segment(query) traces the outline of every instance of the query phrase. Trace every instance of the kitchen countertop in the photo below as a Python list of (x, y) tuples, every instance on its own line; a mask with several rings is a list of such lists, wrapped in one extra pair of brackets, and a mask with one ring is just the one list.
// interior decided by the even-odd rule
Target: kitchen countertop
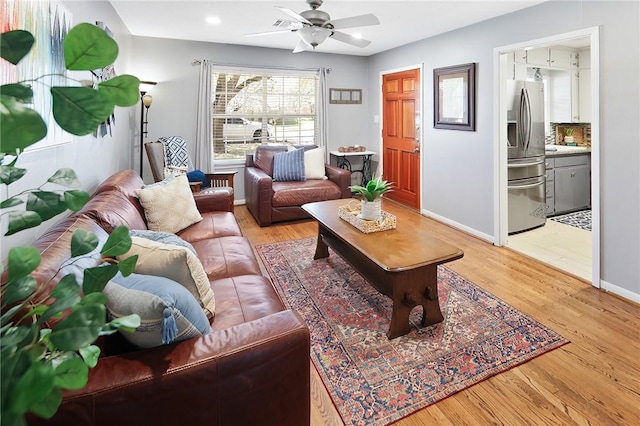
[(545, 155), (548, 156), (571, 155), (590, 154), (590, 148), (588, 147), (575, 146), (555, 145), (545, 145)]

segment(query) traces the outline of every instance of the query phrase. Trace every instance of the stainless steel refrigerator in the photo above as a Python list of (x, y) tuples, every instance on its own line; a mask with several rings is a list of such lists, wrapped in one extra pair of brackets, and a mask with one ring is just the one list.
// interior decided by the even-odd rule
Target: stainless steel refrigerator
[(544, 225), (546, 220), (545, 163), (544, 96), (543, 82), (515, 81), (507, 81), (508, 186), (508, 233), (511, 234), (524, 231)]

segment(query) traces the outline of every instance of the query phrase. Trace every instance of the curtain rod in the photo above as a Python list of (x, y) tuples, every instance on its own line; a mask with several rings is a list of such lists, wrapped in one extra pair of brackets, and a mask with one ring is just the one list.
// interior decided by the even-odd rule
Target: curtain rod
[[(297, 70), (298, 71), (317, 71), (321, 70), (318, 68), (293, 68), (274, 66), (245, 65), (239, 64), (232, 64), (212, 62), (214, 66), (240, 67), (250, 68), (267, 69)], [(190, 62), (192, 66), (200, 65), (203, 60), (201, 59), (194, 59)], [(327, 67), (327, 73), (331, 73), (332, 69)]]

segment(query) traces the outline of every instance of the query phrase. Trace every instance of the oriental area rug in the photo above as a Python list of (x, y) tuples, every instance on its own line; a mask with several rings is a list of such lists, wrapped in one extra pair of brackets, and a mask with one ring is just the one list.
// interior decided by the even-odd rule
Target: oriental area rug
[(316, 243), (315, 237), (256, 246), (257, 251), (282, 298), (289, 307), (299, 313), (309, 327), (311, 335), (311, 359), (343, 420), (346, 425), (387, 425), (464, 389), (567, 343), (566, 339), (444, 266), (438, 266), (439, 301), (445, 321), (425, 328), (419, 327), (422, 307), (414, 309), (411, 315), (412, 331), (407, 335), (391, 340), (387, 339), (386, 333), (391, 315), (391, 300), (378, 292), (331, 249), (329, 258), (313, 260)]

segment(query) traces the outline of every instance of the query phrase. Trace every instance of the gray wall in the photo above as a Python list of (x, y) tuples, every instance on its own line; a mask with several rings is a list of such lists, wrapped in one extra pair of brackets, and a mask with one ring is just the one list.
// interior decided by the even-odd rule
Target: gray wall
[[(367, 122), (369, 140), (380, 146), (379, 128), (371, 118), (380, 111), (379, 78), (380, 72), (423, 63), (424, 67), (423, 144), (423, 174), (422, 183), (423, 209), (445, 218), (471, 230), (477, 234), (494, 235), (494, 199), (497, 190), (493, 180), (494, 146), (498, 138), (493, 129), (493, 106), (495, 97), (493, 59), (494, 48), (600, 25), (600, 56), (601, 224), (601, 278), (607, 283), (640, 297), (640, 219), (639, 77), (640, 73), (639, 60), (639, 3), (635, 1), (579, 1), (561, 2), (551, 1), (543, 4), (369, 57), (369, 118)], [(433, 96), (432, 77), (434, 68), (470, 62), (477, 62), (477, 132), (465, 132), (433, 129)]]
[[(332, 69), (328, 79), (328, 87), (367, 89), (367, 59), (363, 57), (302, 52), (294, 55), (290, 50), (262, 48), (255, 47), (143, 37), (135, 37), (133, 65), (139, 79), (159, 82), (150, 93), (153, 97), (153, 103), (149, 111), (148, 140), (156, 140), (160, 136), (179, 135), (186, 139), (193, 159), (195, 150), (196, 104), (198, 86), (199, 66), (192, 66), (192, 59), (208, 59), (221, 64), (251, 65), (316, 69), (323, 67)], [(330, 104), (329, 109), (329, 151), (343, 145), (366, 145), (367, 135), (362, 129), (368, 113), (367, 99), (369, 94), (364, 91), (362, 104), (348, 105)], [(243, 168), (236, 163), (225, 167), (239, 171), (235, 186), (235, 200), (244, 200)], [(145, 156), (144, 164), (145, 168), (144, 177), (147, 182), (152, 179)]]

